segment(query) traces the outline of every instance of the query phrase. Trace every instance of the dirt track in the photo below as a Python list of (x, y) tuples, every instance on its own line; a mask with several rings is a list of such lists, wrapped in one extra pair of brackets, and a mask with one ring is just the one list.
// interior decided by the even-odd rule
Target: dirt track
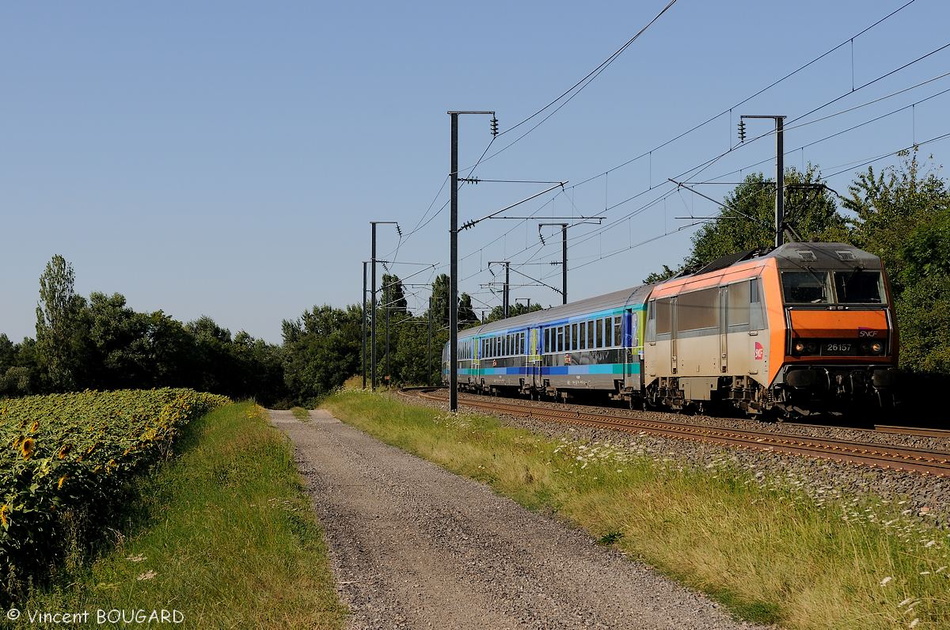
[(690, 628), (719, 629), (752, 627), (734, 621), (716, 604), (657, 575), (653, 570), (593, 543), (587, 536), (492, 493), (490, 489), (381, 443), (319, 411), (311, 412), (311, 422), (299, 422), (289, 412), (271, 411), (272, 422), (287, 433), (295, 445), (297, 461), (326, 532), (341, 595), (351, 609), (350, 628), (520, 629), (525, 628)]

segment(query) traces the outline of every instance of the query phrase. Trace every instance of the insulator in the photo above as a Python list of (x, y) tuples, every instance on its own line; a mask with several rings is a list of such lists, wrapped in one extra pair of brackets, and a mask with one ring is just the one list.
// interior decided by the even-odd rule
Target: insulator
[(498, 120), (497, 118), (493, 116), (490, 122), (491, 124), (491, 132), (493, 136), (497, 136), (498, 134)]
[(740, 142), (744, 142), (746, 138), (746, 134), (745, 121), (741, 119), (738, 124), (738, 130), (739, 138)]

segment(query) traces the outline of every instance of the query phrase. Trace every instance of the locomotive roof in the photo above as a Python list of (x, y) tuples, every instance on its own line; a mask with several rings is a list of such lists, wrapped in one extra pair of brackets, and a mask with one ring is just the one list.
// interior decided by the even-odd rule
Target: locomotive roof
[(814, 266), (823, 267), (839, 267), (843, 265), (849, 267), (859, 266), (880, 268), (881, 262), (877, 256), (848, 244), (842, 243), (792, 242), (775, 249), (767, 255), (776, 259), (780, 268), (792, 267), (797, 268)]
[(470, 328), (459, 332), (460, 338), (502, 331), (533, 327), (541, 323), (563, 320), (587, 314), (591, 314), (627, 306), (642, 306), (649, 295), (653, 285), (641, 285), (606, 294), (544, 309)]
[(777, 261), (779, 268), (800, 268), (818, 266), (831, 267), (850, 266), (864, 266), (880, 267), (880, 259), (872, 254), (845, 243), (802, 242), (791, 242), (767, 251), (750, 250), (724, 256), (709, 263), (694, 272), (672, 278), (670, 282), (685, 278), (695, 277), (754, 261), (763, 261), (771, 258)]

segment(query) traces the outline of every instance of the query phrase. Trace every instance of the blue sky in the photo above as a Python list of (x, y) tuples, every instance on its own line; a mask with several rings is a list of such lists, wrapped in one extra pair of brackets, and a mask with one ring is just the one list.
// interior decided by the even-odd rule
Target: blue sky
[[(77, 292), (119, 292), (138, 311), (162, 310), (183, 322), (208, 314), (222, 326), (279, 344), (281, 323), (316, 305), (346, 306), (360, 301), (362, 262), (370, 258), (371, 221), (399, 221), (402, 237), (388, 224), (378, 227), (378, 257), (409, 284), (410, 309), (424, 310), (433, 277), (448, 271), (449, 110), (495, 110), (502, 133), (539, 110), (595, 69), (657, 15), (668, 1), (422, 2), (6, 3), (0, 11), (0, 218), (0, 330), (15, 341), (34, 334), (39, 277), (51, 256), (61, 254), (75, 266)], [(711, 215), (717, 206), (666, 181), (681, 176), (700, 192), (720, 199), (749, 172), (774, 173), (774, 142), (769, 121), (750, 121), (748, 142), (737, 148), (736, 124), (741, 114), (786, 115), (786, 166), (816, 165), (842, 195), (866, 161), (947, 134), (950, 73), (950, 5), (940, 0), (890, 1), (779, 2), (680, 0), (571, 100), (525, 137), (513, 142), (552, 110), (491, 141), (488, 116), (462, 116), (459, 159), (465, 176), (488, 148), (473, 174), (482, 179), (568, 181), (568, 185), (505, 213), (531, 220), (487, 220), (460, 234), (460, 290), (473, 294), (478, 311), (501, 304), (502, 268), (488, 262), (511, 260), (514, 298), (558, 305), (561, 296), (527, 277), (560, 288), (560, 238), (555, 228), (544, 228), (545, 246), (538, 237), (538, 223), (604, 215), (603, 225), (577, 224), (569, 232), (569, 296), (576, 299), (637, 284), (650, 272), (682, 262), (697, 224), (676, 217)], [(477, 219), (544, 189), (544, 184), (485, 183), (460, 189), (460, 222)], [(950, 151), (950, 141), (943, 138), (920, 147), (935, 169)], [(813, 60), (809, 66), (754, 98), (749, 97)], [(896, 162), (893, 156), (873, 163), (878, 170)], [(712, 118), (711, 122), (669, 144), (670, 140)]]

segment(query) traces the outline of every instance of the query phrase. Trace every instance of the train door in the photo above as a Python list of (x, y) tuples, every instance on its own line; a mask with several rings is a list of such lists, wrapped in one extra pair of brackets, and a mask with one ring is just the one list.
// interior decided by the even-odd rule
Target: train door
[(628, 308), (623, 314), (622, 328), (623, 332), (622, 352), (623, 360), (624, 388), (633, 388), (639, 390), (640, 386), (640, 359), (638, 349), (640, 336), (639, 325), (639, 315)]
[(719, 294), (719, 308), (720, 312), (719, 323), (719, 358), (720, 372), (725, 374), (728, 370), (728, 335), (730, 322), (729, 299), (729, 287), (720, 287)]
[(478, 384), (480, 380), (480, 365), (483, 347), (483, 339), (476, 337), (472, 338), (473, 349), (472, 347), (473, 354), (471, 378), (469, 378), (469, 382), (473, 384)]
[(678, 325), (677, 306), (677, 298), (674, 297), (669, 300), (670, 336), (670, 373), (675, 376), (678, 372), (678, 359), (677, 355), (678, 346), (677, 331)]
[(540, 380), (541, 376), (540, 372), (541, 350), (540, 328), (531, 328), (529, 330), (526, 366), (526, 384), (534, 388), (538, 388), (541, 384)]

